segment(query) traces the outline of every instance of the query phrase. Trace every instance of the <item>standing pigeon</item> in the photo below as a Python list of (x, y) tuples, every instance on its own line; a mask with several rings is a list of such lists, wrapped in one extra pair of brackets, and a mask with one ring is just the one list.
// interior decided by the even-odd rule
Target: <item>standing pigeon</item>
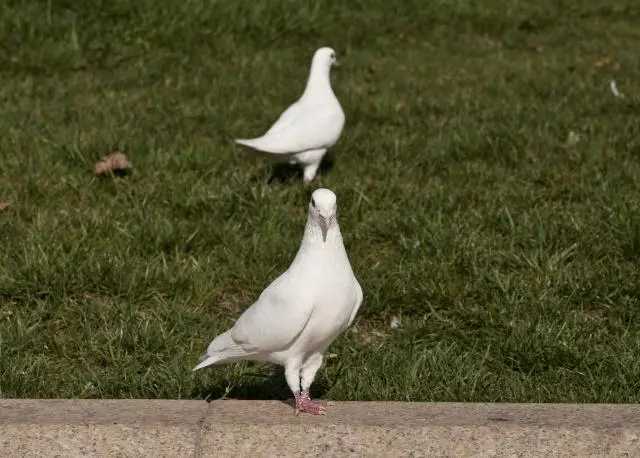
[(231, 328), (214, 339), (193, 370), (216, 364), (225, 364), (243, 360), (267, 361), (285, 366), (285, 379), (295, 398), (295, 413), (306, 412), (313, 414), (323, 414), (328, 403), (310, 400), (309, 390), (316, 373), (322, 364), (323, 354), (334, 339), (352, 323), (363, 300), (363, 292), (352, 270), (343, 242), (337, 219), (337, 203), (335, 194), (330, 190), (321, 188), (313, 192), (309, 207), (307, 221), (300, 248), (290, 267), (266, 288), (255, 303), (246, 310)]
[(286, 110), (263, 136), (251, 139), (235, 139), (236, 143), (247, 146), (277, 162), (287, 162), (291, 164), (299, 164), (303, 170), (303, 180), (306, 185), (314, 179), (321, 161), (327, 150), (338, 141), (345, 123), (345, 114), (331, 87), (330, 70), (333, 65), (338, 65), (335, 50), (324, 46), (316, 51), (312, 60), (310, 71), (305, 90), (300, 98)]

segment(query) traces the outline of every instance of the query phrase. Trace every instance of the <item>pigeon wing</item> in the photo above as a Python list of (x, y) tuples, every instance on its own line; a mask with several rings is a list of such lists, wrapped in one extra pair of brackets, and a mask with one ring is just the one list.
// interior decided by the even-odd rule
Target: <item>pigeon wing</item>
[(272, 353), (286, 349), (298, 336), (305, 327), (310, 318), (313, 307), (313, 301), (311, 295), (305, 294), (305, 288), (295, 287), (288, 282), (288, 278), (283, 274), (264, 291), (255, 303), (244, 312), (236, 322), (231, 331), (231, 336), (234, 341), (241, 345), (244, 350), (248, 352)]
[(358, 281), (356, 279), (355, 284), (356, 287), (355, 292), (356, 304), (353, 310), (348, 323), (347, 327), (351, 326), (363, 301), (363, 292), (361, 287)]
[(274, 132), (284, 128), (291, 124), (293, 120), (297, 117), (297, 115), (300, 111), (300, 101), (296, 101), (285, 110), (265, 134), (266, 135)]
[(250, 146), (260, 150), (265, 153), (278, 154), (292, 154), (304, 151), (331, 147), (337, 141), (344, 126), (345, 119), (344, 114), (339, 106), (302, 104), (298, 102), (286, 110), (276, 122), (262, 137), (251, 140)]

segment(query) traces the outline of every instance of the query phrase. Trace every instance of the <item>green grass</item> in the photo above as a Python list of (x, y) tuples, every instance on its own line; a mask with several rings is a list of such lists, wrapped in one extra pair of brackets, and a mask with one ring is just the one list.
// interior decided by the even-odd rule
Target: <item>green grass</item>
[[(640, 150), (638, 42), (640, 38), (640, 8), (636, 0), (438, 1), (293, 0), (187, 1), (156, 0), (124, 1), (6, 0), (0, 10), (0, 200), (13, 204), (0, 214), (0, 397), (200, 398), (205, 397), (287, 397), (287, 389), (279, 368), (248, 363), (191, 373), (191, 368), (210, 340), (226, 328), (291, 261), (300, 242), (308, 199), (314, 187), (327, 186), (338, 194), (345, 243), (366, 297), (355, 325), (335, 342), (314, 386), (315, 394), (336, 400), (640, 402)], [(326, 44), (337, 49), (342, 65), (331, 78), (347, 115), (346, 129), (331, 155), (335, 166), (306, 188), (295, 175), (271, 182), (272, 166), (234, 146), (232, 138), (260, 135), (302, 91), (313, 50)], [(135, 164), (133, 173), (121, 179), (94, 179), (91, 168), (103, 155), (120, 150)], [(614, 98), (607, 85), (614, 77), (627, 99)], [(402, 317), (401, 329), (388, 328), (392, 316)], [(579, 143), (566, 142), (570, 131), (580, 135)]]

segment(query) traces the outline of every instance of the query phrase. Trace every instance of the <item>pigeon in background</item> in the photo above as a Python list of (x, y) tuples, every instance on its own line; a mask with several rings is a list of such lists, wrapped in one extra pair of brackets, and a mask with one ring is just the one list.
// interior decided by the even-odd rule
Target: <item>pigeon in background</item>
[(312, 60), (309, 76), (302, 96), (286, 110), (263, 136), (251, 139), (235, 139), (236, 143), (249, 147), (276, 162), (287, 162), (291, 164), (299, 164), (303, 170), (303, 183), (308, 184), (315, 178), (319, 165), (327, 150), (338, 141), (345, 123), (345, 114), (331, 87), (330, 76), (331, 67), (338, 64), (335, 51), (327, 46), (316, 51)]
[(324, 352), (337, 336), (351, 325), (363, 300), (363, 292), (352, 270), (344, 245), (337, 219), (337, 196), (330, 190), (322, 188), (313, 192), (309, 205), (307, 221), (300, 248), (290, 267), (265, 289), (254, 304), (245, 311), (230, 329), (216, 337), (209, 345), (206, 354), (201, 357), (193, 371), (215, 364), (225, 364), (244, 360), (267, 361), (284, 366), (286, 381), (295, 398), (295, 413), (306, 412), (313, 414), (324, 414), (328, 403), (321, 401), (312, 401), (308, 391), (322, 362)]

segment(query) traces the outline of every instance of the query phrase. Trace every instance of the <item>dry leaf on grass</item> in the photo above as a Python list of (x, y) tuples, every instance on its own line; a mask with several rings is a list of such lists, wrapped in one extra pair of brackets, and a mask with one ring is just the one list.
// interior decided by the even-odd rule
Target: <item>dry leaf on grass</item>
[(0, 211), (3, 211), (10, 207), (12, 205), (8, 202), (0, 202)]
[(593, 63), (593, 67), (597, 68), (601, 68), (607, 66), (611, 63), (611, 57), (609, 56), (607, 56)]
[(366, 344), (371, 344), (384, 338), (389, 337), (387, 333), (372, 326), (360, 325), (359, 327), (355, 327), (351, 328), (351, 332), (357, 335), (360, 341)]
[(132, 164), (128, 160), (124, 154), (119, 152), (117, 152), (104, 157), (103, 160), (96, 163), (94, 173), (96, 175), (102, 175), (111, 172), (122, 174), (127, 170), (132, 168)]

